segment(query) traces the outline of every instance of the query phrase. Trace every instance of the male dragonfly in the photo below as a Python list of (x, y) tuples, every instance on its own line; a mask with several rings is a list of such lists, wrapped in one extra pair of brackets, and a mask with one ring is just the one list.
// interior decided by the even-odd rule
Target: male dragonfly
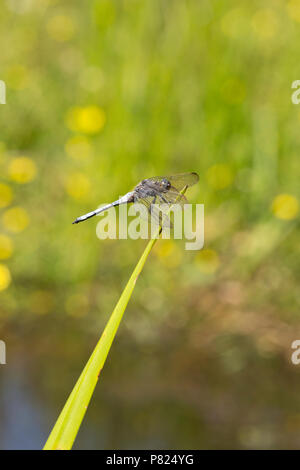
[[(86, 214), (79, 217), (72, 222), (75, 224), (84, 221), (112, 207), (130, 203), (141, 203), (146, 207), (150, 215), (152, 215), (160, 225), (162, 220), (155, 210), (155, 205), (167, 204), (166, 207), (178, 204), (182, 206), (188, 202), (186, 198), (180, 191), (197, 183), (199, 179), (198, 173), (193, 172), (170, 176), (154, 177), (142, 180), (134, 189), (119, 199), (111, 203)], [(164, 217), (168, 220), (167, 216)]]

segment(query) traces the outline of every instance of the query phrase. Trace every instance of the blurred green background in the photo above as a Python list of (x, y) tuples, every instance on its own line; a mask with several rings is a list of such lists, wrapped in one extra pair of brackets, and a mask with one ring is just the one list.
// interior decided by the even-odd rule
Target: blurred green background
[(0, 449), (41, 448), (103, 329), (134, 266), (144, 248), (146, 240), (99, 240), (96, 236), (97, 219), (78, 226), (70, 225), (74, 218), (129, 191), (140, 179), (157, 175), (197, 170), (201, 182), (189, 191), (189, 201), (205, 204), (205, 248), (200, 251), (185, 251), (183, 241), (158, 241), (139, 279), (74, 447), (78, 449), (101, 448), (300, 448), (299, 366), (291, 364), (291, 342), (300, 338), (299, 243), (300, 107), (291, 103), (291, 83), (299, 77), (300, 1), (277, 0), (244, 2), (232, 0), (103, 0), (84, 2), (77, 0), (2, 0), (0, 20), (1, 65), (0, 77), (7, 85), (6, 105), (0, 105), (0, 338), (7, 343), (7, 364), (0, 366)]

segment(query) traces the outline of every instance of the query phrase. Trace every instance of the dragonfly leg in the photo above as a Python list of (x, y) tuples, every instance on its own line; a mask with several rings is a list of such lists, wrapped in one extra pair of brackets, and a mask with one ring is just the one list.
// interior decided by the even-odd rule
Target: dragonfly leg
[(154, 197), (151, 203), (149, 209), (151, 215), (153, 208), (152, 206), (155, 205), (156, 200), (157, 196), (154, 196)]
[[(158, 222), (161, 227), (163, 223), (163, 213), (160, 211), (159, 210), (158, 217)], [(153, 206), (155, 205), (156, 200), (158, 196), (156, 196), (158, 195), (154, 196), (152, 203), (150, 205), (150, 212), (151, 214), (153, 210)], [(167, 203), (167, 201), (160, 195), (159, 197), (164, 201)], [(155, 217), (154, 211), (153, 214)], [(156, 216), (157, 218), (157, 213)]]
[(154, 207), (157, 197), (158, 197), (164, 202), (168, 205), (168, 201), (161, 195), (157, 195), (155, 196), (154, 196), (149, 208), (150, 215), (154, 214), (153, 215), (155, 219), (159, 219), (157, 221), (161, 227), (165, 224), (163, 223), (166, 222), (170, 224), (170, 227), (172, 227), (172, 224), (167, 216), (161, 211), (160, 211), (157, 213), (154, 212)]
[[(154, 218), (155, 216), (154, 208), (157, 197), (157, 195), (156, 195), (154, 196), (149, 208), (150, 215), (151, 217), (153, 213)], [(162, 219), (162, 215), (163, 214), (159, 213), (159, 223), (161, 226)]]
[(163, 202), (167, 204), (168, 204), (168, 202), (164, 197), (164, 196), (160, 194), (160, 197)]

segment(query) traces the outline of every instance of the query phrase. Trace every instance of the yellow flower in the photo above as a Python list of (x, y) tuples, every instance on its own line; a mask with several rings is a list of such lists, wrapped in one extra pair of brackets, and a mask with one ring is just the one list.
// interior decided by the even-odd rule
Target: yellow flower
[(66, 142), (65, 147), (66, 153), (71, 157), (78, 160), (87, 158), (91, 155), (92, 151), (92, 148), (90, 143), (88, 139), (84, 136), (77, 135), (73, 137), (72, 137)]
[(231, 170), (230, 167), (224, 164), (215, 164), (208, 169), (206, 175), (207, 180), (210, 186), (214, 187), (213, 188), (218, 190), (223, 189), (231, 185), (233, 181), (233, 175)]
[(12, 160), (10, 164), (8, 169), (10, 177), (15, 182), (20, 184), (24, 184), (30, 182), (35, 178), (37, 171), (36, 166), (33, 160), (27, 157), (17, 157)]
[(91, 186), (89, 179), (83, 174), (81, 173), (75, 173), (70, 175), (69, 175), (66, 180), (65, 185), (67, 193), (73, 198), (77, 200), (83, 199), (89, 194)]
[(17, 233), (22, 231), (28, 226), (29, 222), (29, 218), (27, 213), (26, 210), (20, 207), (15, 207), (10, 209), (5, 212), (4, 213), (2, 217), (3, 223), (6, 229), (12, 232)]
[(13, 194), (12, 190), (8, 185), (1, 183), (0, 184), (0, 208), (2, 208), (8, 206), (11, 202), (13, 198)]
[(88, 134), (95, 134), (99, 132), (103, 127), (106, 119), (104, 111), (100, 107), (93, 105), (85, 107), (74, 107), (69, 110), (66, 117), (66, 124), (72, 131), (85, 133)]
[(50, 18), (46, 26), (49, 36), (53, 39), (58, 42), (64, 42), (69, 40), (73, 37), (76, 28), (73, 20), (69, 17), (65, 15), (57, 15)]
[(10, 285), (11, 281), (11, 275), (9, 270), (6, 265), (0, 264), (0, 291), (4, 290)]
[(9, 258), (12, 255), (13, 251), (13, 243), (11, 239), (8, 236), (0, 234), (0, 259), (5, 259)]
[(195, 259), (195, 260), (198, 265), (200, 270), (205, 273), (210, 274), (214, 273), (218, 268), (220, 264), (220, 260), (218, 255), (216, 251), (211, 249), (202, 249), (197, 255)]
[(275, 216), (280, 219), (287, 220), (295, 219), (299, 211), (299, 203), (296, 197), (289, 194), (280, 194), (273, 200), (271, 209)]

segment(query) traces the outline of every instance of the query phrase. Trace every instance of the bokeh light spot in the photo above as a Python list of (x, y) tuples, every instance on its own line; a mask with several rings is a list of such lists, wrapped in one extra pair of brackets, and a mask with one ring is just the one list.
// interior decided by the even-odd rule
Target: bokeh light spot
[(288, 13), (290, 17), (291, 18), (296, 21), (299, 22), (300, 22), (300, 5), (299, 0), (290, 0), (287, 4)]
[(273, 10), (265, 8), (267, 9), (261, 9), (257, 11), (254, 15), (252, 19), (252, 23), (253, 29), (256, 35), (261, 39), (265, 39), (272, 38), (277, 33), (278, 27), (278, 20)]
[(231, 10), (222, 17), (221, 24), (221, 28), (224, 33), (228, 36), (234, 38), (245, 34), (245, 17), (243, 8), (238, 7)]
[(207, 180), (210, 186), (214, 188), (215, 189), (223, 189), (231, 185), (233, 181), (233, 176), (232, 171), (229, 166), (228, 166), (224, 164), (215, 164), (208, 169), (206, 175)]
[(14, 207), (4, 212), (4, 213), (2, 217), (3, 223), (6, 229), (14, 233), (18, 233), (22, 231), (28, 226), (29, 222), (29, 217), (25, 209), (24, 209), (20, 207)]
[(11, 282), (11, 275), (9, 270), (8, 267), (2, 264), (0, 264), (0, 291), (7, 289)]
[(162, 262), (166, 265), (170, 267), (175, 267), (179, 265), (182, 259), (182, 252), (174, 241), (170, 240), (161, 240), (161, 243), (156, 245), (156, 249), (155, 250), (157, 254), (161, 259)]
[(83, 88), (88, 91), (92, 92), (96, 92), (100, 90), (103, 85), (104, 81), (103, 74), (102, 70), (98, 67), (90, 66), (91, 67), (84, 68), (80, 74), (79, 78), (79, 82), (82, 88)]
[(77, 160), (82, 160), (87, 158), (91, 156), (92, 151), (92, 147), (87, 137), (79, 135), (75, 135), (77, 136), (72, 137), (66, 142), (65, 146), (65, 150), (68, 155), (73, 158)]
[(9, 87), (10, 88), (16, 90), (22, 90), (27, 87), (27, 86), (29, 82), (29, 73), (27, 68), (22, 65), (18, 64), (15, 64), (8, 68), (6, 72), (6, 80)]
[(277, 218), (285, 220), (291, 220), (295, 218), (298, 214), (299, 210), (299, 203), (296, 197), (292, 195), (288, 194), (280, 194), (273, 200), (272, 205), (272, 211)]
[(85, 133), (88, 134), (95, 134), (99, 132), (103, 127), (106, 119), (104, 111), (100, 107), (93, 105), (85, 107), (74, 107), (69, 110), (66, 117), (66, 124), (72, 131)]
[(10, 257), (12, 255), (13, 251), (13, 244), (12, 240), (8, 236), (1, 234), (0, 235), (0, 259), (6, 259)]
[(90, 193), (91, 185), (89, 180), (84, 174), (80, 173), (74, 173), (70, 175), (66, 178), (65, 184), (66, 190), (69, 195), (73, 198), (77, 200), (83, 199)]
[(89, 303), (87, 297), (83, 294), (73, 294), (68, 297), (65, 303), (65, 308), (68, 315), (76, 317), (80, 317), (85, 316), (88, 312)]
[(200, 270), (205, 273), (208, 274), (214, 273), (219, 267), (220, 263), (220, 260), (218, 255), (216, 251), (211, 249), (203, 249), (196, 255), (195, 260)]
[(54, 303), (53, 295), (49, 292), (45, 290), (35, 290), (31, 295), (29, 301), (32, 312), (36, 314), (43, 315), (49, 313), (53, 307)]
[(74, 21), (69, 16), (63, 15), (56, 15), (49, 19), (48, 24), (47, 22), (46, 28), (48, 33), (51, 38), (58, 42), (62, 42), (69, 41), (74, 35), (76, 27)]
[(27, 157), (18, 157), (13, 159), (10, 163), (8, 171), (9, 171), (10, 178), (14, 181), (19, 184), (23, 184), (31, 182), (35, 178), (37, 171), (36, 166), (33, 160)]
[(1, 183), (0, 184), (0, 208), (7, 207), (11, 202), (13, 198), (13, 193), (12, 189), (8, 185)]

